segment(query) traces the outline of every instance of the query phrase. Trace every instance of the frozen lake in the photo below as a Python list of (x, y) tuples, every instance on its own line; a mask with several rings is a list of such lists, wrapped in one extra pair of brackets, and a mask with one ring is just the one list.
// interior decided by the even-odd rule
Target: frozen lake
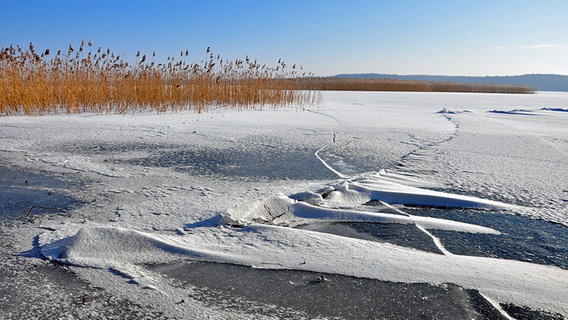
[[(429, 318), (568, 318), (568, 94), (551, 92), (526, 95), (366, 92), (324, 92), (321, 106), (241, 111), (219, 109), (203, 114), (188, 113), (107, 115), (69, 115), (30, 117), (0, 117), (0, 217), (3, 246), (0, 292), (6, 297), (0, 304), (10, 320), (28, 316), (80, 317), (95, 313), (126, 318), (302, 318), (409, 318), (420, 315)], [(34, 296), (34, 308), (25, 307), (29, 296)], [(61, 288), (66, 282), (72, 283), (69, 293)]]

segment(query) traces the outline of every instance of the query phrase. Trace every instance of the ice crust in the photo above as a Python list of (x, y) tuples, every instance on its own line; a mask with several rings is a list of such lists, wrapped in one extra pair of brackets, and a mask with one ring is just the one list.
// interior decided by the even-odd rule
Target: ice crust
[(379, 243), (283, 227), (255, 224), (240, 230), (223, 227), (195, 230), (190, 234), (157, 237), (149, 233), (139, 232), (106, 226), (85, 226), (75, 235), (68, 238), (59, 245), (48, 245), (42, 249), (42, 254), (55, 261), (77, 266), (108, 269), (119, 273), (133, 282), (147, 288), (159, 289), (160, 285), (147, 270), (139, 267), (140, 263), (175, 261), (184, 258), (195, 260), (246, 265), (257, 268), (306, 270), (393, 281), (437, 284), (452, 283), (465, 287), (477, 289), (489, 297), (498, 301), (539, 307), (565, 313), (565, 298), (568, 293), (568, 282), (567, 271), (559, 268), (510, 260), (452, 255), (434, 254), (383, 243)]
[(325, 200), (319, 193), (313, 193), (304, 201), (294, 201), (295, 195), (289, 196), (281, 195), (243, 205), (230, 208), (224, 218), (225, 224), (241, 226), (257, 222), (289, 226), (310, 223), (310, 220), (330, 221), (414, 224), (430, 229), (450, 230), (477, 233), (484, 233), (499, 234), (499, 231), (490, 228), (452, 221), (427, 217), (413, 216), (398, 210), (398, 214), (378, 212), (365, 212), (362, 207), (358, 210), (348, 209), (337, 209), (341, 207), (358, 207), (370, 201), (381, 201), (387, 210), (391, 208), (390, 204), (398, 204), (461, 208), (505, 209), (513, 210), (517, 207), (511, 205), (477, 198), (443, 193), (404, 185), (391, 181), (382, 181), (379, 173), (366, 174), (359, 178), (341, 182), (335, 185), (322, 189), (325, 193)]
[[(68, 217), (52, 217), (39, 223), (42, 231), (21, 231), (21, 235), (37, 234), (40, 253), (46, 258), (75, 267), (80, 276), (119, 295), (159, 304), (169, 297), (182, 295), (162, 278), (143, 267), (148, 264), (192, 260), (239, 264), (256, 268), (311, 270), (391, 281), (438, 284), (451, 283), (478, 290), (492, 300), (567, 314), (568, 271), (557, 267), (493, 258), (461, 256), (445, 251), (442, 243), (436, 243), (444, 254), (429, 253), (410, 248), (292, 228), (297, 225), (330, 221), (414, 224), (437, 241), (428, 231), (437, 229), (498, 235), (505, 231), (461, 222), (407, 214), (403, 205), (479, 209), (532, 217), (568, 225), (567, 197), (568, 114), (564, 112), (568, 96), (563, 93), (540, 93), (528, 96), (480, 94), (371, 93), (325, 92), (325, 103), (320, 108), (249, 111), (215, 110), (208, 114), (201, 114), (71, 115), (36, 117), (0, 117), (1, 132), (0, 151), (7, 164), (22, 163), (27, 169), (64, 173), (89, 182), (90, 188), (67, 192), (83, 199), (97, 199)], [(314, 164), (328, 168), (337, 179), (278, 179), (267, 177), (228, 179), (215, 174), (197, 174), (181, 161), (170, 167), (132, 164), (129, 160), (150, 157), (154, 153), (191, 148), (203, 152), (214, 149), (222, 152), (244, 148), (259, 155), (257, 161), (263, 161), (266, 149), (293, 150), (299, 146), (312, 151)], [(372, 211), (365, 205), (371, 201), (381, 204)], [(210, 317), (225, 317), (211, 310)], [(22, 236), (22, 243), (33, 243)]]

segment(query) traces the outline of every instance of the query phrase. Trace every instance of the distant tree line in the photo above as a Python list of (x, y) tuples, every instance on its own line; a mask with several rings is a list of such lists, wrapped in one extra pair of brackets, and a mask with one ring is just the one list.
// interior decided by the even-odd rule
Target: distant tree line
[(449, 82), (464, 83), (492, 84), (509, 85), (516, 85), (532, 87), (538, 91), (568, 91), (568, 76), (555, 74), (530, 74), (510, 76), (486, 76), (482, 77), (466, 76), (449, 76), (427, 75), (407, 75), (385, 74), (368, 73), (364, 74), (340, 74), (333, 77), (336, 78), (347, 78), (370, 79), (387, 79), (400, 80), (423, 81)]

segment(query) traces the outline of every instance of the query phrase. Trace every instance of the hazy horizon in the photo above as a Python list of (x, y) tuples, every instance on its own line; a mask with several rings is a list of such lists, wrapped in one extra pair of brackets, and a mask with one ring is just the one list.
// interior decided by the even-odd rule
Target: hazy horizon
[(205, 59), (207, 47), (227, 59), (250, 57), (272, 66), (280, 59), (303, 66), (305, 70), (319, 76), (329, 76), (345, 73), (370, 73), (412, 75), (477, 76), (499, 76), (533, 74), (553, 74), (568, 75), (568, 65), (564, 62), (568, 53), (568, 25), (564, 22), (568, 14), (568, 2), (560, 0), (536, 1), (518, 0), (488, 1), (419, 1), (415, 0), (391, 1), (294, 1), (279, 2), (255, 0), (233, 1), (163, 1), (158, 3), (147, 1), (125, 2), (104, 1), (91, 2), (70, 0), (51, 2), (33, 0), (24, 2), (5, 2), (0, 13), (0, 27), (8, 31), (0, 34), (0, 47), (19, 45), (26, 48), (32, 41), (38, 50), (65, 50), (69, 44), (79, 45), (82, 39), (91, 40), (94, 47), (110, 48), (113, 52), (134, 60), (137, 51), (148, 54), (157, 51), (157, 59), (165, 60), (169, 56), (178, 57), (181, 50), (189, 49), (191, 59), (198, 62)]

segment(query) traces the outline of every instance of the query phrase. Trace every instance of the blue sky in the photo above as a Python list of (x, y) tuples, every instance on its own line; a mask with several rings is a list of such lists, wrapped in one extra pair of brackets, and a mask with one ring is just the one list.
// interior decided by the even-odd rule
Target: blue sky
[(134, 59), (137, 49), (147, 54), (157, 50), (158, 58), (165, 59), (187, 49), (195, 61), (203, 60), (208, 46), (223, 57), (233, 59), (248, 56), (273, 65), (280, 57), (288, 62), (303, 65), (306, 70), (322, 76), (343, 73), (380, 73), (458, 75), (512, 75), (528, 73), (545, 73), (568, 74), (568, 1), (564, 0), (336, 0), (313, 0), (155, 1), (112, 1), (104, 0), (92, 1), (70, 0), (58, 1), (0, 0), (0, 48), (13, 44), (27, 47), (31, 40), (38, 49), (66, 49), (70, 43), (77, 45), (82, 39), (91, 40), (96, 47), (110, 48), (117, 53)]

